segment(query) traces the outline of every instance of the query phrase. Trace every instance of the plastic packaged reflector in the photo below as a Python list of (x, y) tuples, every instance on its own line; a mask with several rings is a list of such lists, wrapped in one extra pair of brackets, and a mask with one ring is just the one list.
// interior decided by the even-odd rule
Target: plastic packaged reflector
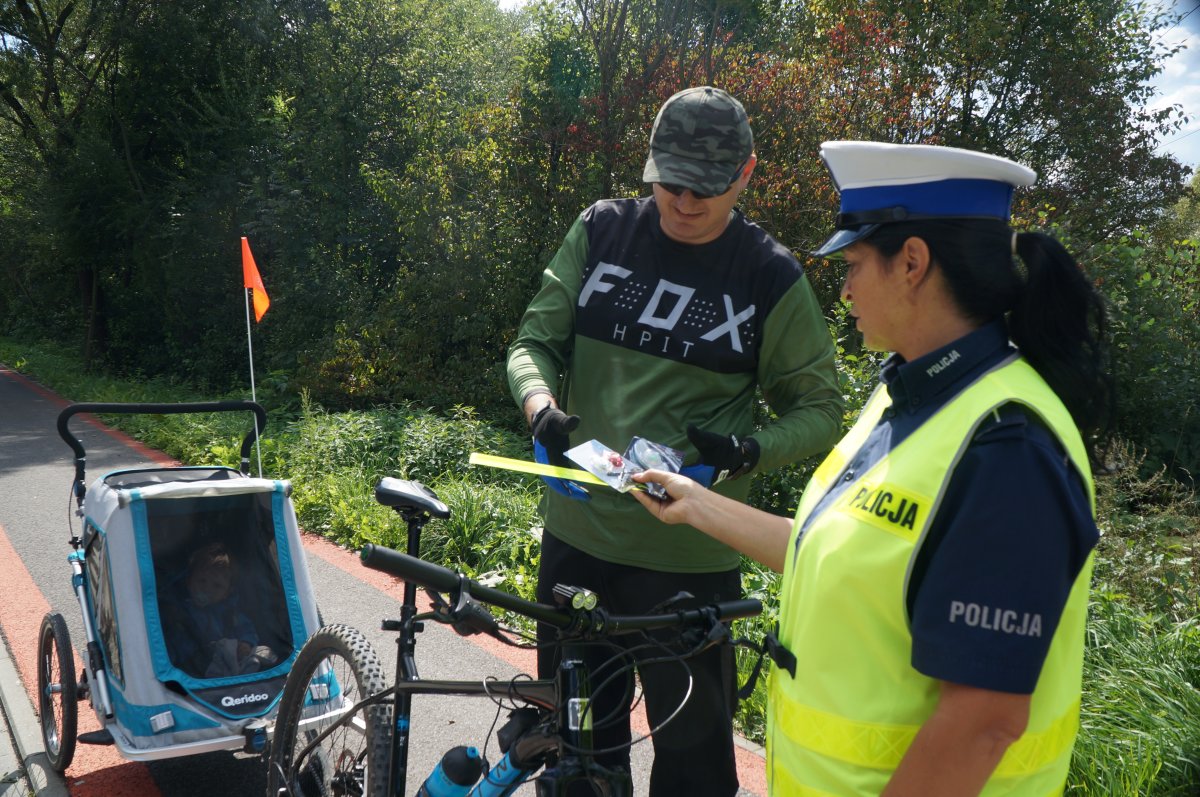
[[(683, 452), (641, 437), (635, 436), (630, 442), (623, 455), (594, 439), (566, 451), (567, 457), (620, 492), (625, 492), (638, 486), (632, 479), (633, 475), (649, 469), (665, 470), (669, 472), (679, 472), (683, 461)], [(665, 497), (665, 490), (661, 485), (649, 483), (644, 486), (650, 494), (660, 498)]]

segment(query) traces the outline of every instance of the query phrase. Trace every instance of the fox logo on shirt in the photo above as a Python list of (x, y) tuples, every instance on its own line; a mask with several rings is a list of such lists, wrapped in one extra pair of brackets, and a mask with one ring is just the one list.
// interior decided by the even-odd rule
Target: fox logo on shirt
[[(728, 347), (739, 354), (744, 351), (741, 326), (755, 316), (755, 304), (737, 309), (729, 293), (722, 293), (720, 313), (713, 308), (715, 302), (696, 297), (697, 289), (660, 278), (649, 292), (646, 283), (630, 279), (633, 270), (602, 261), (589, 274), (578, 299), (578, 306), (585, 309), (596, 296), (618, 291), (611, 301), (613, 308), (634, 320), (633, 325), (622, 321), (613, 322), (611, 337), (614, 342), (641, 349), (653, 349), (655, 353), (670, 354), (686, 360), (697, 341), (712, 342), (728, 337)], [(699, 332), (693, 339), (676, 335), (682, 322)]]

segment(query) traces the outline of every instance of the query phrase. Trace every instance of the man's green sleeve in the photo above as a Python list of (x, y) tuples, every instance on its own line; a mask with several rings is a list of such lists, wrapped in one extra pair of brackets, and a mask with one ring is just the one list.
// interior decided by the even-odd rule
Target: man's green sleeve
[(588, 250), (587, 233), (581, 217), (576, 219), (555, 256), (544, 271), (540, 289), (526, 310), (508, 354), (507, 373), (510, 390), (519, 408), (523, 407), (525, 398), (535, 392), (544, 391), (557, 395), (562, 377), (569, 361), (574, 339), (576, 305), (581, 288), (582, 274)]
[(778, 418), (753, 435), (761, 449), (758, 470), (772, 469), (830, 449), (840, 437), (845, 404), (837, 380), (834, 342), (808, 279), (804, 276), (794, 284), (774, 308), (765, 323), (763, 347), (760, 352), (758, 382), (769, 405)]

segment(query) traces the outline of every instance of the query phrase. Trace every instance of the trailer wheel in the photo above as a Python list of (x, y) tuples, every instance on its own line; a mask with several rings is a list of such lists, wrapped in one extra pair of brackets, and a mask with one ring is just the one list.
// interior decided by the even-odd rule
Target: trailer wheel
[(62, 774), (72, 762), (76, 747), (78, 701), (75, 663), (67, 626), (61, 614), (50, 611), (43, 619), (40, 630), (37, 656), (38, 680), (38, 708), (45, 751), (52, 769)]

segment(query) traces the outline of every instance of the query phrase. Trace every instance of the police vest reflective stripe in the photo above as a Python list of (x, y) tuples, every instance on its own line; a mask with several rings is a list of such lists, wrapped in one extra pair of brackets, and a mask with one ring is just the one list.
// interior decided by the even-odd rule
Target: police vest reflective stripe
[[(864, 767), (879, 769), (895, 769), (919, 730), (919, 726), (856, 722), (795, 704), (785, 704), (776, 715), (782, 733), (788, 738), (824, 755)], [(1077, 733), (1079, 722), (1079, 705), (1078, 701), (1042, 732), (1025, 734), (1009, 748), (995, 774), (1000, 777), (1015, 777), (1033, 773), (1055, 762)]]
[[(777, 778), (771, 784), (772, 793), (789, 797), (844, 797), (844, 795), (820, 790), (808, 787), (791, 778), (787, 771), (780, 771)], [(1061, 788), (1057, 788), (1043, 795), (1036, 795), (1033, 797), (1055, 797), (1063, 792)]]
[[(855, 425), (817, 471), (801, 499), (781, 585), (780, 641), (797, 657), (796, 677), (773, 669), (768, 704), (768, 774), (773, 795), (878, 795), (937, 703), (938, 683), (911, 667), (912, 642), (905, 602), (910, 566), (942, 499), (952, 471), (981, 422), (1003, 404), (1020, 403), (1040, 418), (1065, 447), (1094, 504), (1094, 493), (1084, 445), (1066, 409), (1036, 372), (1023, 360), (1013, 357), (965, 389), (866, 473), (854, 474), (842, 494), (813, 518), (808, 517), (854, 456), (891, 402), (885, 390), (877, 390)], [(1040, 797), (1061, 792), (1077, 731), (1088, 589), (1092, 560), (1090, 556), (1071, 590), (1032, 698), (1027, 732), (1011, 746), (982, 793), (988, 797), (1005, 794)], [(999, 633), (1041, 633), (1041, 619), (964, 605), (963, 618)], [(796, 535), (808, 520), (803, 539)]]

